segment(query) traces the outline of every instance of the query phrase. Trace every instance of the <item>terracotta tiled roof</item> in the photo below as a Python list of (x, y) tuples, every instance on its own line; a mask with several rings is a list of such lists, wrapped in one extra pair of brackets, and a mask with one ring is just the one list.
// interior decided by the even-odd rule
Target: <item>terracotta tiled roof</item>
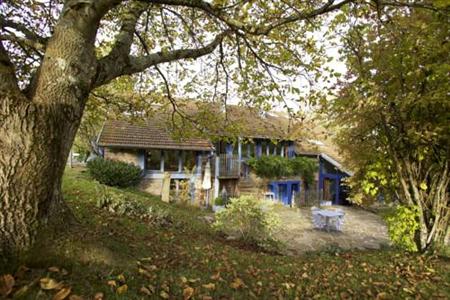
[(98, 141), (98, 146), (105, 146), (126, 148), (155, 149), (171, 149), (186, 150), (209, 151), (213, 150), (213, 146), (208, 140), (199, 138), (192, 138), (180, 140), (173, 138), (167, 130), (161, 126), (159, 121), (153, 120), (155, 121), (148, 120), (142, 123), (135, 124), (126, 121), (110, 120), (105, 122), (104, 126), (100, 134)]
[[(221, 103), (208, 103), (191, 101), (182, 104), (178, 109), (193, 119), (201, 118), (207, 115), (214, 116), (214, 122), (207, 123), (205, 129), (211, 137), (233, 137), (238, 136), (246, 138), (280, 139), (287, 140), (291, 140), (289, 130), (289, 125), (292, 125), (288, 115), (286, 113), (273, 111), (269, 112), (263, 112), (256, 108), (245, 106), (228, 104), (225, 109)], [(161, 114), (172, 114), (173, 112), (171, 107), (162, 109)]]
[(242, 107), (234, 105), (227, 108), (229, 117), (232, 121), (242, 125), (241, 126), (242, 136), (250, 138), (286, 139), (288, 139), (289, 133), (288, 134), (289, 119), (287, 115), (280, 112), (269, 112), (261, 113), (256, 109), (246, 107)]
[(295, 152), (300, 155), (317, 156), (321, 156), (337, 167), (337, 168), (346, 173), (350, 175), (352, 174), (351, 170), (350, 170), (343, 164), (345, 161), (340, 152), (338, 147), (334, 142), (333, 133), (328, 130), (324, 127), (318, 124), (314, 123), (310, 123), (307, 132), (305, 132), (306, 136), (302, 139), (296, 141), (295, 146)]

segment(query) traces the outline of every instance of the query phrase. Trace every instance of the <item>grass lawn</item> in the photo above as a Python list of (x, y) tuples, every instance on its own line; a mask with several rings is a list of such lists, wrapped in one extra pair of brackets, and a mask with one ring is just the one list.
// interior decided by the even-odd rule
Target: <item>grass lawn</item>
[(64, 181), (65, 197), (80, 223), (67, 231), (41, 234), (25, 265), (29, 270), (22, 267), (19, 271), (12, 264), (0, 267), (2, 273), (16, 273), (15, 292), (22, 287), (20, 299), (50, 299), (57, 293), (56, 289), (41, 290), (39, 278), (48, 277), (71, 288), (72, 300), (76, 294), (84, 299), (94, 299), (94, 294), (103, 293), (105, 299), (139, 299), (143, 298), (168, 299), (321, 299), (362, 299), (369, 298), (388, 299), (411, 298), (422, 299), (439, 298), (450, 299), (450, 263), (449, 259), (404, 253), (394, 250), (332, 252), (312, 253), (295, 257), (288, 257), (264, 253), (225, 239), (211, 230), (205, 221), (200, 218), (204, 214), (201, 210), (191, 207), (165, 204), (155, 198), (133, 190), (123, 190), (127, 197), (143, 202), (158, 209), (166, 210), (174, 221), (169, 225), (157, 225), (126, 217), (119, 217), (95, 206), (96, 183), (88, 178), (87, 174), (78, 169), (66, 170)]

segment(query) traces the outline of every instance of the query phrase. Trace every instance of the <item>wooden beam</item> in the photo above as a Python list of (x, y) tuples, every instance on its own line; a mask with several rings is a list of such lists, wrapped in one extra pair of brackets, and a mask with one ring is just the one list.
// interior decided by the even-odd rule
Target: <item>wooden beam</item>
[(164, 172), (164, 154), (165, 154), (163, 150), (161, 150), (161, 153), (160, 158), (161, 156), (160, 163), (160, 171), (163, 172)]

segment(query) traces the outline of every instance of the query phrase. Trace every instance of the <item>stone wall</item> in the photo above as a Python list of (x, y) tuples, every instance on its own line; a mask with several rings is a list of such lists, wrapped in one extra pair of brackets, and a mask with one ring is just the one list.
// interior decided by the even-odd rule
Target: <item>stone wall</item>
[(161, 196), (162, 191), (163, 179), (152, 179), (144, 178), (141, 182), (139, 186), (139, 189), (150, 194), (157, 196)]
[(139, 157), (138, 150), (134, 149), (123, 149), (109, 148), (105, 148), (104, 153), (104, 158), (107, 159), (122, 161), (127, 163), (131, 163), (137, 166), (139, 166)]

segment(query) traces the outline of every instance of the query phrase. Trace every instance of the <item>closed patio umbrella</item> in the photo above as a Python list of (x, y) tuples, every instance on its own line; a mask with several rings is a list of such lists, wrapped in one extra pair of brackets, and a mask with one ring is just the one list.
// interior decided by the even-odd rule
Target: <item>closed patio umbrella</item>
[(208, 160), (205, 167), (204, 175), (202, 185), (202, 190), (203, 188), (206, 192), (206, 205), (209, 206), (209, 191), (211, 188), (212, 187), (211, 182), (211, 168), (209, 160)]

